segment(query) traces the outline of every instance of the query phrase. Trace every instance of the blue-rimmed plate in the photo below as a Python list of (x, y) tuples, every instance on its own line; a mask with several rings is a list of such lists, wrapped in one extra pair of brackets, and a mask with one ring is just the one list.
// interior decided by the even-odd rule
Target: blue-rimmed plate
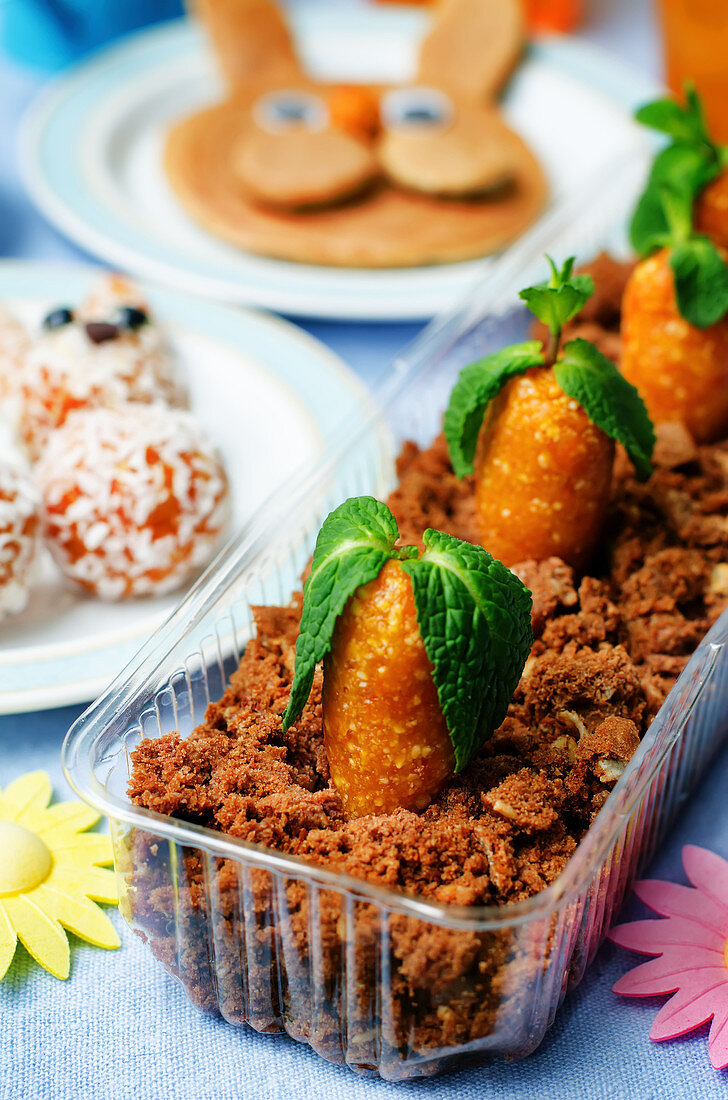
[[(223, 453), (230, 476), (235, 531), (278, 486), (319, 458), (341, 418), (367, 400), (363, 386), (338, 358), (311, 337), (284, 321), (145, 286), (151, 306), (164, 327), (188, 384), (193, 412)], [(98, 694), (177, 604), (181, 594), (112, 604), (77, 595), (64, 586), (49, 560), (44, 562), (27, 611), (0, 622), (0, 714), (86, 701)], [(0, 264), (0, 297), (31, 326), (39, 321), (50, 306), (81, 300), (95, 275), (94, 269), (68, 265), (4, 262)]]
[[(221, 98), (222, 88), (202, 32), (190, 22), (180, 21), (137, 34), (83, 63), (48, 86), (26, 116), (21, 137), (21, 158), (27, 187), (42, 211), (69, 237), (112, 263), (192, 293), (309, 316), (389, 320), (425, 318), (454, 305), (483, 274), (488, 259), (429, 267), (379, 271), (323, 268), (256, 257), (224, 244), (193, 222), (181, 208), (166, 181), (161, 164), (164, 136), (173, 121)], [(628, 154), (647, 157), (647, 139), (629, 117), (632, 107), (655, 94), (655, 87), (614, 59), (574, 39), (552, 39), (533, 44), (508, 89), (504, 108), (515, 129), (524, 135), (545, 165), (554, 198), (567, 197)], [(326, 79), (386, 81), (405, 78), (412, 72), (418, 40), (424, 31), (426, 15), (415, 9), (311, 3), (297, 5), (290, 15), (308, 69)]]

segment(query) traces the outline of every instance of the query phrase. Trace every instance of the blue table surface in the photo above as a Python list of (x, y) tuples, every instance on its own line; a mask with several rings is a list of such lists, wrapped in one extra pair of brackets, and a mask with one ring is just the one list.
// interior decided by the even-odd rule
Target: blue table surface
[[(604, 945), (581, 985), (567, 999), (538, 1053), (521, 1063), (481, 1066), (432, 1080), (397, 1085), (357, 1078), (345, 1069), (329, 1066), (305, 1047), (281, 1037), (267, 1037), (201, 1016), (190, 1007), (181, 989), (153, 961), (116, 912), (108, 910), (123, 939), (120, 951), (104, 953), (74, 941), (70, 982), (62, 984), (34, 965), (21, 949), (0, 989), (0, 1100), (140, 1097), (150, 1100), (307, 1097), (362, 1098), (405, 1096), (545, 1098), (558, 1097), (718, 1097), (728, 1094), (728, 1078), (711, 1070), (706, 1053), (706, 1031), (670, 1043), (652, 1044), (647, 1037), (651, 1021), (663, 998), (628, 1001), (611, 993), (613, 982), (637, 959), (610, 945)], [(88, 257), (62, 237), (35, 212), (22, 190), (12, 152), (18, 117), (42, 80), (0, 59), (0, 255), (34, 259), (89, 261)], [(25, 771), (41, 767), (50, 772), (58, 798), (70, 795), (60, 769), (59, 750), (64, 733), (84, 708), (73, 707), (0, 718), (0, 787)], [(685, 882), (680, 863), (681, 845), (698, 842), (728, 858), (728, 816), (724, 808), (728, 750), (716, 762), (648, 873)], [(658, 49), (646, 0), (592, 0), (585, 36), (656, 72)], [(312, 322), (303, 326), (335, 350), (369, 383), (420, 328), (411, 324), (371, 325)], [(624, 907), (623, 920), (644, 913), (634, 898)]]

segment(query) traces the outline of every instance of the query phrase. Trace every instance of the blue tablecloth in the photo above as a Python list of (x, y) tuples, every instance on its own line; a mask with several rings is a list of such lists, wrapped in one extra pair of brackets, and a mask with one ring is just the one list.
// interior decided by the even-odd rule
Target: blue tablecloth
[[(105, 953), (74, 942), (70, 981), (62, 984), (30, 962), (21, 950), (0, 990), (0, 1100), (132, 1100), (238, 1100), (276, 1100), (290, 1097), (369, 1098), (419, 1096), (471, 1098), (579, 1098), (718, 1097), (728, 1095), (728, 1077), (713, 1072), (707, 1058), (705, 1033), (659, 1046), (647, 1039), (650, 1022), (663, 998), (629, 1001), (611, 994), (611, 985), (635, 959), (608, 944), (602, 949), (581, 986), (567, 999), (540, 1051), (525, 1062), (484, 1066), (434, 1080), (395, 1085), (357, 1078), (347, 1070), (327, 1065), (307, 1048), (282, 1037), (265, 1037), (199, 1015), (112, 910), (123, 941), (120, 951)], [(37, 86), (33, 79), (0, 60), (0, 251), (3, 255), (51, 259), (87, 259), (36, 215), (23, 195), (9, 151), (21, 108)], [(0, 718), (0, 787), (31, 768), (44, 768), (51, 774), (58, 798), (70, 795), (60, 771), (59, 750), (63, 735), (82, 707)], [(724, 804), (728, 752), (718, 760), (649, 873), (681, 881), (680, 852), (683, 843), (700, 843), (728, 858), (728, 813)], [(340, 325), (317, 323), (304, 326), (345, 357), (367, 382), (418, 330), (412, 325)], [(611, 17), (594, 38), (654, 67), (655, 45), (647, 36), (647, 4), (594, 0), (593, 9)], [(625, 909), (624, 919), (637, 916), (640, 907), (632, 900)]]

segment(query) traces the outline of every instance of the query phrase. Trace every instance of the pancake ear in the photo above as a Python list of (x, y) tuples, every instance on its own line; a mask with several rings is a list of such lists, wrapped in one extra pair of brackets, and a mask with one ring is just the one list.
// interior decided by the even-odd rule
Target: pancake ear
[(419, 83), (435, 86), (449, 92), (455, 97), (483, 100), (495, 96), (503, 85), (518, 61), (525, 41), (525, 23), (520, 0), (441, 0), (434, 13), (434, 24), (421, 46), (417, 78)]
[(273, 0), (194, 0), (195, 11), (204, 25), (210, 37), (220, 65), (233, 92), (257, 92), (263, 88), (283, 87), (301, 80), (302, 73), (291, 34), (283, 14)]

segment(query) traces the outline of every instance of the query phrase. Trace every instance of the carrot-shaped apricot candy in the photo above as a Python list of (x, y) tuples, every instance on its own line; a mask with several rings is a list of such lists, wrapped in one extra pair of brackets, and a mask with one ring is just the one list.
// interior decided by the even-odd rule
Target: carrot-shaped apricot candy
[(503, 718), (531, 647), (530, 593), (515, 576), (483, 549), (430, 529), (423, 534), (424, 550), (397, 546), (397, 523), (387, 507), (369, 496), (349, 499), (327, 517), (320, 531), (305, 589), (293, 684), (282, 726), (286, 729), (297, 719), (309, 695), (316, 664), (323, 659), (322, 701), (324, 742), (332, 778), (347, 812), (354, 816), (425, 808), (448, 777), (463, 768)]
[(714, 323), (700, 327), (686, 318), (685, 312), (694, 317), (700, 303), (679, 306), (679, 281), (682, 275), (691, 285), (687, 293), (698, 295), (705, 309), (716, 296), (728, 309), (728, 269), (722, 256), (716, 256), (713, 246), (703, 248), (697, 240), (682, 248), (662, 249), (639, 263), (630, 276), (624, 292), (622, 311), (622, 350), (620, 364), (623, 375), (639, 389), (654, 422), (681, 421), (699, 444), (711, 442), (728, 434), (728, 316), (723, 315)]
[(714, 244), (723, 249), (728, 250), (728, 168), (724, 168), (719, 175), (705, 186), (697, 197), (694, 209), (694, 218), (696, 231), (712, 240)]
[(684, 102), (680, 103), (671, 98), (660, 99), (643, 105), (634, 113), (638, 122), (672, 139), (657, 155), (652, 164), (647, 185), (638, 202), (630, 224), (630, 237), (636, 252), (643, 257), (668, 242), (669, 227), (660, 191), (664, 186), (682, 193), (692, 211), (695, 230), (709, 238), (717, 245), (728, 249), (728, 147), (715, 142), (709, 134), (701, 101), (693, 86), (688, 81), (685, 86)]
[[(638, 203), (630, 227), (631, 242), (642, 258), (628, 281), (623, 298), (621, 371), (640, 391), (654, 421), (681, 421), (699, 443), (710, 442), (728, 433), (728, 255), (721, 245), (728, 240), (728, 201), (720, 215), (720, 197), (728, 198), (728, 187), (724, 181), (728, 150), (709, 139), (699, 98), (688, 87), (685, 107), (665, 99), (645, 106), (636, 114), (639, 120), (674, 137), (654, 161), (648, 184)], [(696, 222), (709, 236), (695, 230)]]
[(572, 276), (573, 257), (559, 271), (551, 260), (551, 281), (520, 292), (527, 305), (550, 329), (547, 348), (537, 341), (510, 346), (464, 368), (453, 390), (443, 424), (454, 471), (459, 477), (475, 472), (476, 510), (481, 540), (506, 566), (528, 559), (558, 556), (579, 570), (586, 566), (599, 541), (609, 497), (615, 439), (623, 443), (640, 477), (650, 476), (654, 433), (637, 390), (622, 378), (612, 362), (587, 341), (575, 338), (560, 349), (561, 327), (575, 316), (594, 289), (589, 276)]

